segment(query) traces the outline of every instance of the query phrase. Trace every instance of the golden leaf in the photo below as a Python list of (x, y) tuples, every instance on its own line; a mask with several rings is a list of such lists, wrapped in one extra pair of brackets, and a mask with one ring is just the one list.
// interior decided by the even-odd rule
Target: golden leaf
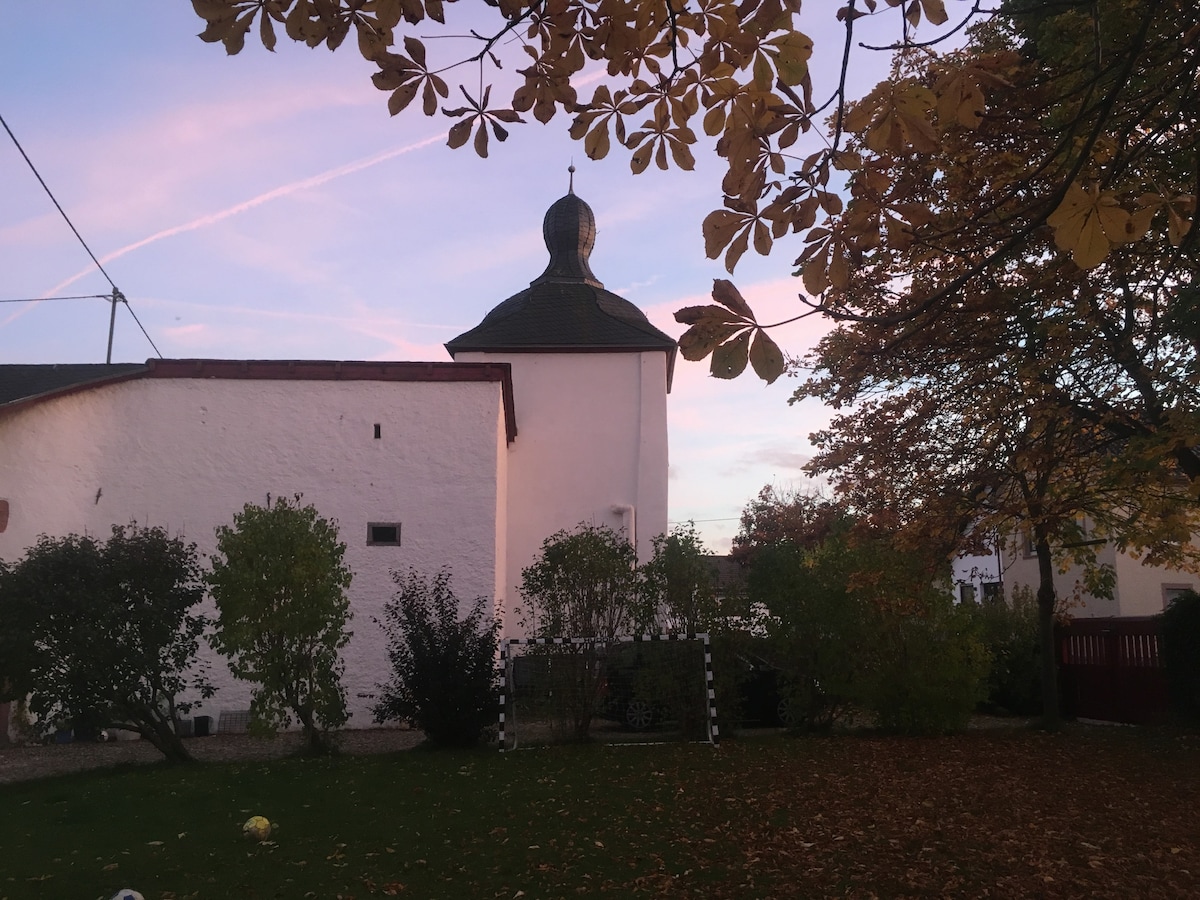
[(630, 160), (631, 170), (634, 174), (639, 174), (645, 171), (648, 166), (652, 156), (653, 145), (652, 142), (646, 142), (643, 146), (633, 153)]
[(818, 296), (824, 292), (829, 285), (828, 271), (829, 267), (829, 246), (827, 242), (805, 265), (802, 271), (802, 281), (808, 294), (812, 297)]
[(1106, 232), (1105, 222), (1107, 218), (1111, 231), (1125, 241), (1125, 224), (1128, 220), (1128, 214), (1120, 208), (1111, 193), (1099, 189), (1089, 190), (1074, 182), (1068, 189), (1062, 202), (1046, 220), (1054, 231), (1055, 244), (1061, 249), (1070, 252), (1076, 265), (1083, 269), (1094, 267), (1105, 259), (1113, 241)]
[(712, 298), (737, 315), (749, 320), (754, 321), (754, 313), (733, 283), (726, 279), (714, 279)]
[(469, 119), (457, 123), (449, 129), (447, 145), (454, 150), (464, 145), (470, 137), (472, 123)]
[(808, 62), (813, 52), (813, 42), (808, 36), (798, 31), (789, 31), (782, 35), (771, 39), (766, 44), (777, 51), (773, 54), (777, 73), (780, 81), (789, 86), (800, 85), (808, 74)]
[(978, 127), (986, 107), (984, 95), (977, 81), (964, 68), (955, 68), (938, 80), (933, 87), (937, 98), (938, 123), (945, 129), (953, 122), (970, 129), (974, 129)]
[(849, 286), (849, 266), (845, 253), (834, 247), (828, 271), (829, 282), (835, 289), (844, 290)]
[[(411, 81), (399, 86), (390, 96), (388, 102), (388, 107), (390, 114), (394, 116), (407, 107), (416, 95), (418, 88), (418, 81)], [(452, 147), (457, 145), (451, 143)]]
[(735, 378), (743, 372), (748, 362), (750, 338), (750, 330), (745, 330), (738, 336), (722, 344), (713, 351), (710, 366), (710, 371), (713, 376), (723, 379), (730, 379)]
[(756, 329), (749, 353), (749, 361), (757, 376), (769, 384), (774, 382), (785, 370), (785, 358), (777, 344), (761, 329)]
[(276, 44), (276, 37), (271, 18), (264, 9), (260, 18), (260, 39), (264, 47), (270, 52), (274, 52)]
[(744, 324), (735, 324), (707, 319), (688, 329), (680, 338), (678, 344), (680, 352), (684, 359), (690, 361), (699, 361), (710, 353), (719, 345), (726, 341), (740, 329), (745, 327)]
[(680, 168), (686, 171), (693, 171), (695, 164), (695, 160), (689, 146), (685, 143), (681, 141), (671, 141), (671, 153), (676, 165)]
[(726, 253), (724, 263), (727, 271), (732, 273), (741, 257), (747, 249), (749, 237), (749, 224), (734, 238)]
[(602, 159), (608, 154), (610, 147), (610, 140), (606, 121), (602, 122), (586, 134), (584, 142), (585, 153), (591, 159)]
[(744, 216), (729, 210), (715, 210), (708, 215), (703, 222), (702, 229), (705, 241), (706, 255), (711, 259), (716, 259), (724, 248), (733, 240), (738, 230), (744, 222)]
[(944, 24), (948, 19), (943, 0), (921, 0), (921, 5), (924, 10), (925, 16), (931, 24), (936, 25)]

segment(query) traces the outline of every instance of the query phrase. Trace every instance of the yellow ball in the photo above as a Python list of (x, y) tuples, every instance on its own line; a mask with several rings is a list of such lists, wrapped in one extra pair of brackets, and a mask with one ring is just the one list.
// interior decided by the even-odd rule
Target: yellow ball
[(245, 822), (242, 829), (244, 836), (251, 840), (258, 842), (266, 840), (270, 835), (272, 827), (267, 818), (256, 814)]

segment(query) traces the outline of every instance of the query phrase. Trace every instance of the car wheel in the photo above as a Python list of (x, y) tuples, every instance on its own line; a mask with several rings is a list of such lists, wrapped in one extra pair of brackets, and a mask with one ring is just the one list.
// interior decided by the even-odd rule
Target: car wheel
[(800, 722), (801, 718), (799, 709), (799, 705), (794, 699), (784, 697), (778, 701), (776, 713), (778, 721), (781, 725), (787, 728), (795, 728)]
[(655, 711), (652, 704), (647, 699), (635, 698), (629, 701), (626, 708), (626, 723), (633, 731), (643, 731), (648, 729), (653, 725), (655, 717)]

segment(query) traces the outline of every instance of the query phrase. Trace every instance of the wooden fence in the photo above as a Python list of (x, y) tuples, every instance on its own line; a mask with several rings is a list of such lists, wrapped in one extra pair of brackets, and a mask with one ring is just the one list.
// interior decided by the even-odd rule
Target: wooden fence
[(1159, 622), (1154, 616), (1111, 618), (1077, 619), (1056, 629), (1063, 712), (1065, 716), (1133, 724), (1157, 724), (1168, 719), (1167, 681), (1161, 658)]

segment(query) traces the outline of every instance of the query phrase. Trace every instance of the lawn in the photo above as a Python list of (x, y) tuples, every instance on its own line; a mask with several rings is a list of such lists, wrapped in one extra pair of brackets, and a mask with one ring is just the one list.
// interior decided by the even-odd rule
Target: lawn
[[(1079, 727), (1054, 736), (1024, 731), (978, 732), (947, 738), (910, 739), (869, 735), (729, 741), (716, 750), (704, 745), (551, 748), (510, 753), (412, 751), (393, 755), (182, 768), (146, 767), (76, 775), (0, 787), (0, 898), (107, 898), (120, 886), (137, 888), (148, 900), (258, 898), (546, 898), (591, 894), (702, 897), (1200, 897), (1200, 736)], [(277, 826), (270, 843), (252, 844), (240, 837), (240, 824), (251, 814), (264, 814)]]

